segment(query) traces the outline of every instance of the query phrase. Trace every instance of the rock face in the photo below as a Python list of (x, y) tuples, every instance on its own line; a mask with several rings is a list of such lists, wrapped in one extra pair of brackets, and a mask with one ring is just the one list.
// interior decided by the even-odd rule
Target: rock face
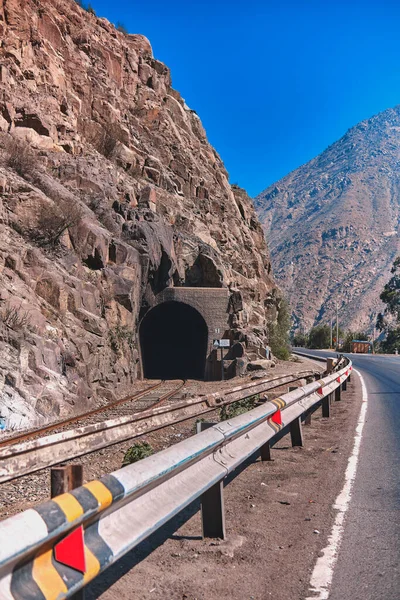
[(379, 295), (388, 279), (393, 260), (399, 252), (400, 184), (400, 105), (357, 125), (320, 155), (262, 192), (256, 199), (256, 207), (270, 244), (274, 273), (278, 282), (286, 292), (294, 312), (297, 327), (301, 326), (306, 329), (318, 322), (328, 322), (335, 312), (336, 300), (339, 304), (341, 325), (354, 329), (371, 328), (381, 307)]
[(138, 323), (162, 290), (169, 286), (226, 287), (230, 292), (227, 335), (243, 343), (253, 355), (267, 342), (266, 321), (275, 318), (280, 295), (273, 280), (267, 247), (250, 199), (243, 190), (231, 188), (221, 159), (209, 144), (199, 118), (172, 87), (169, 69), (153, 57), (150, 43), (143, 36), (120, 33), (108, 21), (85, 12), (74, 0), (0, 0), (0, 317), (0, 418), (16, 426), (85, 408), (98, 401), (123, 395), (140, 373)]

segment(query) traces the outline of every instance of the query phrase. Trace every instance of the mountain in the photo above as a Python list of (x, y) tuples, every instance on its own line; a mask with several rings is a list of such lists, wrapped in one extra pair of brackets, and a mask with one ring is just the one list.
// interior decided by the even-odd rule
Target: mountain
[(295, 328), (306, 329), (319, 322), (328, 323), (335, 314), (338, 302), (340, 324), (353, 330), (370, 329), (381, 306), (379, 295), (389, 276), (391, 265), (399, 250), (400, 182), (400, 106), (396, 106), (360, 123), (351, 129), (339, 140), (314, 159), (294, 171), (259, 194), (255, 200), (256, 209), (269, 242), (275, 277), (285, 292), (293, 309)]
[(150, 42), (144, 37), (117, 30), (109, 21), (83, 9), (73, 0), (0, 0), (0, 418), (16, 425), (82, 410), (97, 403), (127, 394), (141, 372), (138, 328), (142, 316), (157, 303), (157, 295), (169, 287), (218, 287), (227, 289), (226, 335), (242, 342), (248, 351), (257, 354), (267, 343), (266, 321), (276, 318), (281, 296), (272, 277), (268, 249), (251, 201), (244, 190), (231, 188), (222, 160), (209, 144), (200, 119), (172, 86), (169, 68), (153, 57)]

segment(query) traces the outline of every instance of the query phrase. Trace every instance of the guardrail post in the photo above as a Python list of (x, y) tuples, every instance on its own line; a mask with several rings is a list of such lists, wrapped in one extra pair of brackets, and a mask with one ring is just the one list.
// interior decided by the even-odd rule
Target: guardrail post
[(304, 424), (308, 426), (309, 425), (311, 425), (312, 414), (311, 411), (307, 413), (305, 417)]
[(201, 496), (202, 533), (204, 538), (216, 538), (225, 539), (226, 535), (225, 528), (224, 498), (223, 497), (223, 481), (218, 482), (220, 483), (215, 484)]
[[(202, 532), (203, 538), (216, 538), (225, 539), (226, 535), (225, 530), (225, 516), (224, 509), (223, 486), (223, 480), (214, 485), (201, 496), (201, 504)], [(217, 424), (216, 423), (200, 421), (196, 423), (196, 431), (199, 433)]]
[(211, 422), (200, 421), (196, 422), (196, 433), (198, 434), (207, 429), (218, 424), (215, 422)]
[(341, 385), (339, 385), (335, 390), (335, 401), (340, 401), (341, 399)]
[(303, 446), (303, 440), (301, 424), (301, 417), (299, 417), (290, 423), (290, 431), (292, 446)]
[(332, 358), (327, 358), (327, 374), (329, 374), (333, 372), (336, 361), (336, 359)]
[(342, 390), (345, 391), (347, 390), (347, 379), (345, 379), (342, 384)]
[(51, 468), (51, 498), (62, 494), (81, 486), (83, 482), (83, 467), (79, 464), (75, 464), (73, 465), (63, 465)]
[(260, 453), (261, 461), (265, 462), (267, 461), (271, 461), (271, 449), (269, 441), (262, 445), (260, 449)]
[[(51, 468), (51, 498), (62, 494), (82, 486), (83, 482), (83, 467), (79, 464), (75, 464), (71, 465), (59, 465), (61, 466)], [(73, 600), (85, 600), (85, 590), (80, 590), (70, 597)]]
[(329, 395), (323, 398), (322, 401), (322, 417), (325, 418), (329, 418), (330, 416), (330, 400), (331, 394), (329, 394)]

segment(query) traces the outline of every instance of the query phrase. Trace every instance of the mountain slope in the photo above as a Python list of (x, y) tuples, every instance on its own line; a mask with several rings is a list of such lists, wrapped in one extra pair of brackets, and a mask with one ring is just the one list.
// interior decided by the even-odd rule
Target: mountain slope
[(360, 123), (351, 129), (338, 141), (326, 149), (322, 154), (267, 188), (255, 200), (256, 208), (269, 242), (275, 277), (286, 293), (293, 309), (296, 327), (308, 328), (318, 321), (328, 322), (335, 312), (336, 301), (339, 305), (341, 325), (355, 329), (370, 328), (380, 307), (379, 294), (388, 278), (391, 265), (399, 250), (400, 176), (400, 106), (396, 106)]
[(232, 190), (222, 161), (210, 144), (198, 116), (172, 87), (169, 68), (153, 57), (150, 42), (141, 35), (126, 35), (105, 19), (86, 12), (73, 0), (0, 0), (0, 419), (17, 426), (84, 409), (98, 402), (127, 394), (141, 370), (138, 325), (144, 314), (157, 303), (157, 296), (166, 286), (225, 287), (231, 294), (225, 334), (245, 343), (256, 354), (267, 342), (267, 320), (275, 318), (280, 296), (271, 274), (268, 249), (251, 201), (243, 190)]

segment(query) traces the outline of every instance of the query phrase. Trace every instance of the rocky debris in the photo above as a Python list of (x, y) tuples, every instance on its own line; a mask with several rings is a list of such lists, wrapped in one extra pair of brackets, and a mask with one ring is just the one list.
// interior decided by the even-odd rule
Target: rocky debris
[(390, 268), (400, 249), (398, 230), (399, 210), (397, 176), (399, 165), (398, 147), (400, 140), (400, 105), (358, 124), (320, 155), (263, 191), (256, 199), (256, 207), (270, 244), (274, 274), (289, 298), (298, 327), (307, 328), (318, 322), (327, 322), (336, 314), (336, 301), (339, 305), (341, 326), (358, 330), (371, 328), (381, 307), (379, 295), (390, 276)]
[[(275, 319), (280, 297), (271, 274), (268, 250), (250, 199), (243, 190), (229, 185), (228, 175), (218, 154), (209, 144), (198, 116), (172, 87), (169, 69), (153, 57), (150, 43), (142, 35), (125, 35), (107, 21), (86, 12), (73, 0), (0, 0), (0, 194), (0, 417), (14, 427), (62, 416), (126, 393), (140, 374), (138, 323), (147, 310), (155, 304), (157, 294), (167, 286), (226, 287), (231, 291), (226, 335), (243, 344), (252, 359), (260, 358), (267, 341), (266, 320)], [(246, 372), (245, 356), (240, 368)]]
[(248, 371), (264, 371), (268, 370), (272, 367), (275, 367), (276, 363), (272, 360), (264, 359), (261, 359), (250, 362), (249, 363), (247, 367)]

